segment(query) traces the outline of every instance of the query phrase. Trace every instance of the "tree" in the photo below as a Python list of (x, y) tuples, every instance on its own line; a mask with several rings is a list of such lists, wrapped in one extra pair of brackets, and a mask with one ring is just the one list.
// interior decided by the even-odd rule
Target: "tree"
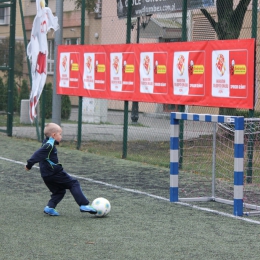
[(62, 95), (61, 98), (61, 104), (62, 102), (61, 109), (61, 118), (67, 120), (70, 118), (71, 110), (71, 102), (69, 96), (65, 95)]
[(29, 99), (30, 94), (30, 90), (28, 84), (28, 82), (27, 81), (23, 79), (22, 82), (22, 84), (20, 90), (20, 100), (25, 99)]
[(21, 100), (28, 100), (30, 95), (30, 91), (29, 88), (28, 83), (27, 81), (23, 79), (22, 82), (20, 89), (20, 92), (18, 96), (18, 109), (19, 107), (18, 111), (20, 111), (21, 107)]
[(208, 20), (215, 31), (219, 40), (234, 39), (238, 39), (239, 37), (246, 11), (251, 0), (240, 0), (236, 8), (234, 9), (233, 10), (234, 0), (216, 0), (216, 6), (217, 10), (218, 22), (217, 23), (211, 15), (210, 15), (206, 9), (201, 9), (201, 11)]
[(0, 111), (7, 111), (7, 87), (2, 78), (0, 76)]
[(42, 101), (43, 98), (44, 93), (45, 95), (45, 118), (48, 119), (52, 117), (52, 93), (53, 95), (52, 82), (51, 84), (50, 82), (46, 84), (43, 90), (43, 92), (40, 99), (40, 103), (44, 101)]
[[(235, 39), (239, 38), (243, 23), (246, 12), (249, 4), (252, 0), (240, 0), (238, 4), (233, 10), (234, 0), (216, 0), (216, 4), (218, 21), (217, 23), (212, 16), (208, 12), (206, 9), (200, 9), (201, 11), (208, 20), (215, 31), (219, 40)], [(224, 115), (227, 114), (233, 114), (237, 111), (234, 109), (220, 108), (219, 113)]]
[[(94, 11), (96, 7), (96, 0), (86, 0), (85, 3), (85, 8), (88, 12), (89, 13)], [(77, 9), (81, 9), (82, 4), (82, 0), (70, 0), (75, 2), (75, 8)]]
[[(19, 88), (21, 87), (23, 74), (23, 66), (24, 50), (24, 46), (22, 42), (16, 41), (15, 44), (15, 60), (14, 73), (15, 81)], [(8, 66), (9, 58), (9, 42), (10, 38), (8, 36), (0, 41), (0, 66)], [(5, 76), (6, 78), (8, 75), (8, 71), (6, 71)]]
[[(50, 119), (52, 116), (52, 93), (53, 95), (52, 82), (51, 84), (50, 82), (46, 84), (43, 90), (43, 93), (40, 99), (40, 104), (42, 101), (44, 93), (45, 95), (45, 102), (44, 106), (45, 112), (45, 117), (46, 119)], [(61, 118), (67, 120), (69, 119), (71, 112), (71, 102), (69, 96), (62, 95), (61, 98)]]
[[(16, 41), (15, 44), (15, 56), (14, 73), (15, 83), (13, 89), (13, 111), (15, 112), (19, 112), (20, 110), (20, 100), (19, 96), (21, 87), (23, 83), (23, 66), (24, 50), (24, 46), (22, 42)], [(9, 63), (9, 43), (10, 39), (11, 38), (7, 37), (0, 40), (0, 66), (4, 66), (8, 67)], [(6, 85), (5, 87), (7, 91), (8, 87), (8, 71), (7, 69), (4, 73), (4, 77), (6, 81)], [(6, 95), (6, 100), (3, 102), (6, 102), (6, 108), (4, 109), (7, 109), (7, 97)]]

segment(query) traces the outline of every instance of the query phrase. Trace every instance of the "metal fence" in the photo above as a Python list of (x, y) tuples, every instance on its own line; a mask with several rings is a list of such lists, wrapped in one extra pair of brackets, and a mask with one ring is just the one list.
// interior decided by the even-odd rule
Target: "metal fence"
[[(55, 10), (61, 7), (55, 0), (48, 0), (48, 5), (54, 13), (62, 11), (63, 15), (62, 31), (62, 44), (101, 44), (150, 43), (215, 40), (223, 38), (217, 27), (213, 29), (214, 21), (220, 23), (223, 16), (236, 9), (241, 1), (234, 0), (231, 7), (226, 5), (226, 1), (198, 1), (198, 6), (191, 7), (194, 1), (173, 1), (181, 8), (175, 10), (159, 12), (151, 14), (147, 13), (142, 15), (125, 18), (118, 18), (118, 13), (125, 1), (98, 0), (93, 11), (85, 13), (85, 19), (84, 34), (82, 30), (81, 8), (77, 9), (77, 5), (80, 1), (63, 0), (62, 10)], [(184, 110), (191, 113), (200, 113), (219, 114), (219, 108), (189, 106), (181, 107), (174, 104), (166, 104), (135, 102), (130, 102), (126, 105), (125, 101), (107, 100), (102, 100), (83, 98), (82, 103), (82, 126), (80, 148), (87, 151), (122, 158), (122, 155), (128, 159), (169, 167), (169, 116), (171, 111)], [(234, 13), (232, 17), (228, 16), (228, 27), (232, 32), (232, 28), (239, 28), (241, 21), (242, 25), (238, 38), (256, 38), (257, 47), (256, 52), (256, 102), (255, 111), (250, 111), (250, 116), (256, 116), (259, 110), (258, 93), (258, 88), (260, 76), (259, 67), (260, 60), (259, 33), (259, 14), (256, 0), (245, 2), (238, 14)], [(16, 39), (22, 41), (25, 34), (25, 42), (30, 40), (30, 36), (33, 19), (36, 13), (35, 1), (23, 0), (18, 2), (23, 11), (23, 18), (17, 7)], [(72, 112), (69, 121), (62, 120), (61, 124), (69, 126), (65, 131), (64, 138), (73, 141), (74, 147), (79, 138), (77, 126), (80, 98), (71, 95)], [(48, 34), (48, 76), (47, 81), (54, 84), (55, 54), (55, 33), (51, 30)], [(29, 80), (26, 55), (24, 51), (23, 77)], [(183, 2), (187, 3), (188, 7), (187, 12), (183, 12)], [(238, 110), (229, 110), (225, 113), (238, 113)], [(243, 21), (241, 17), (244, 9), (246, 9)], [(0, 27), (0, 35), (3, 40), (3, 35)]]
[(15, 90), (16, 92), (14, 77), (15, 67), (14, 69), (15, 61), (14, 63), (15, 45), (15, 37), (16, 17), (15, 13), (16, 9), (16, 1), (12, 2), (1, 0), (0, 3), (0, 23), (3, 27), (2, 32), (0, 31), (1, 42), (0, 53), (0, 76), (4, 76), (0, 80), (0, 124), (5, 126), (0, 129), (1, 132), (6, 132), (10, 137), (12, 134), (12, 125), (13, 117), (14, 101), (13, 103), (14, 95)]

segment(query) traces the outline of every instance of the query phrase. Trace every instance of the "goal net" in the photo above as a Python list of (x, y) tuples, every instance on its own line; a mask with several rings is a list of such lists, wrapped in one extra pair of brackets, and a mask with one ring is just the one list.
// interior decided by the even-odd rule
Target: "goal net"
[(187, 113), (171, 113), (171, 150), (170, 201), (179, 201), (194, 202), (198, 203), (211, 201), (220, 202), (224, 205), (232, 205), (234, 215), (252, 214), (258, 214), (260, 210), (260, 173), (260, 120), (256, 119), (245, 119), (242, 117), (211, 115), (203, 115)]

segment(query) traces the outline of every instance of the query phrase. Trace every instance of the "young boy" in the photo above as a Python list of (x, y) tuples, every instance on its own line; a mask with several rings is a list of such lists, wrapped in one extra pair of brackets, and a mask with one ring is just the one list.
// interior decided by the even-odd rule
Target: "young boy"
[(55, 209), (57, 205), (63, 198), (66, 192), (66, 189), (69, 189), (79, 207), (81, 212), (87, 212), (91, 214), (96, 214), (97, 212), (93, 207), (89, 205), (89, 201), (84, 195), (81, 189), (79, 182), (64, 171), (62, 166), (58, 160), (56, 145), (58, 145), (62, 138), (62, 130), (60, 126), (54, 123), (50, 123), (45, 126), (44, 131), (46, 138), (43, 142), (42, 147), (36, 151), (28, 161), (25, 167), (27, 171), (31, 169), (34, 164), (39, 162), (41, 176), (44, 182), (52, 194), (50, 199), (47, 205), (44, 209), (44, 213), (45, 213), (51, 216), (59, 216), (59, 213)]

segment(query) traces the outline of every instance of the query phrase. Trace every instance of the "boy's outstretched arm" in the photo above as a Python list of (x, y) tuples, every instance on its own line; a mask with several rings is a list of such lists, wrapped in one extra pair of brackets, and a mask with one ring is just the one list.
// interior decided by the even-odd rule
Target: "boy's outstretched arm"
[(46, 143), (32, 155), (30, 159), (27, 160), (27, 164), (26, 164), (25, 168), (27, 171), (31, 169), (33, 166), (35, 164), (45, 160), (47, 157), (48, 159), (48, 155), (52, 149), (55, 141), (53, 138)]

